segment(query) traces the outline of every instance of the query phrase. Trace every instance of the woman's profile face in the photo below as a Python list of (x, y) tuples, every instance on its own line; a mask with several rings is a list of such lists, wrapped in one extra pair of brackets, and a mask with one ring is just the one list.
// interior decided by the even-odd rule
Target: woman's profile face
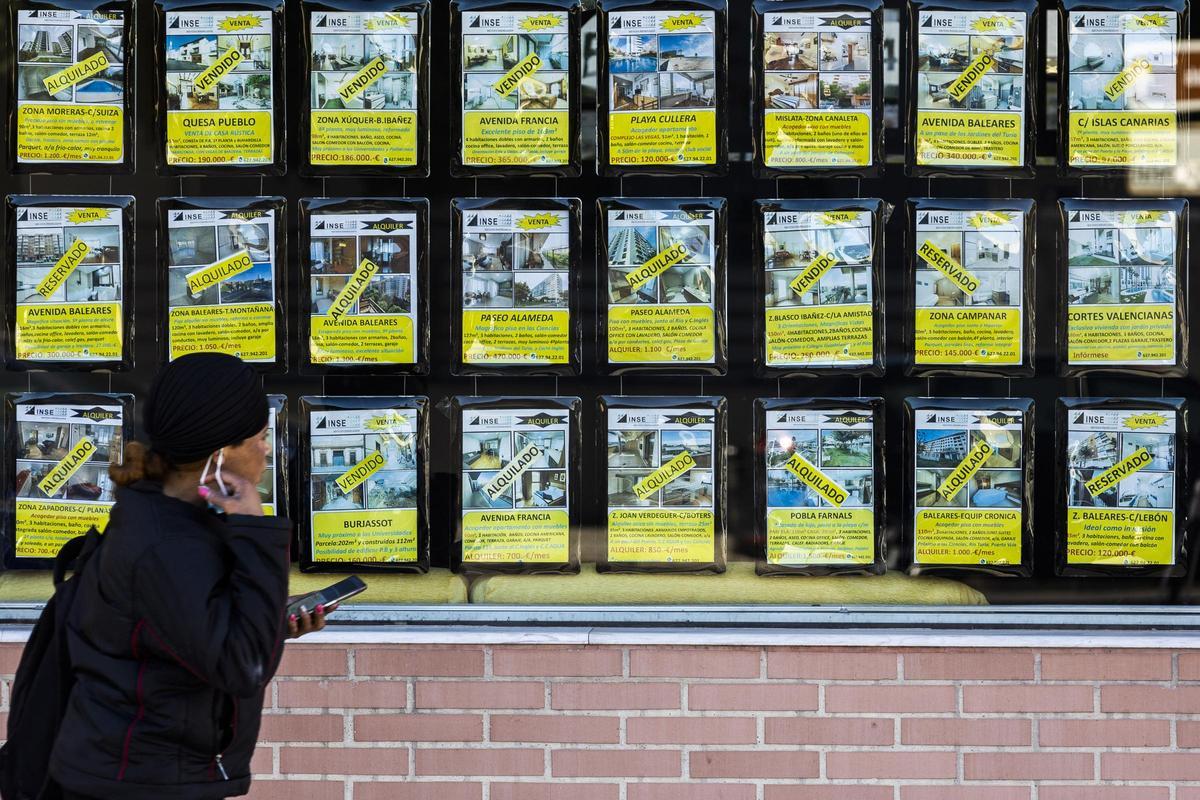
[(235, 445), (224, 447), (225, 452), (222, 470), (234, 473), (254, 484), (260, 481), (266, 466), (270, 444), (268, 440), (268, 430), (265, 426), (259, 433)]

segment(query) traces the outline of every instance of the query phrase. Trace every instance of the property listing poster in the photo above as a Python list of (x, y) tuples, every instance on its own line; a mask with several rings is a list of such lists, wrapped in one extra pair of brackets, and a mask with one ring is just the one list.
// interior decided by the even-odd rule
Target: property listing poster
[(18, 360), (57, 362), (121, 361), (123, 355), (124, 301), (124, 213), (119, 207), (39, 206), (20, 206), (13, 209), (16, 215), (15, 265), (16, 279), (14, 351)]
[(841, 10), (822, 13), (812, 12), (766, 13), (763, 18), (763, 157), (766, 167), (786, 168), (868, 166), (872, 159), (871, 134), (872, 130), (871, 15), (870, 11)]
[(276, 315), (275, 214), (272, 208), (235, 210), (199, 209), (171, 209), (167, 213), (168, 305), (168, 348), (170, 361), (191, 352), (225, 352), (249, 362), (273, 362), (276, 357)]
[(272, 14), (266, 10), (233, 9), (217, 11), (167, 11), (165, 46), (166, 116), (166, 163), (171, 166), (239, 166), (269, 164), (275, 160), (274, 124), (273, 119), (276, 87), (273, 71), (274, 32)]
[(314, 365), (411, 364), (416, 362), (417, 302), (417, 214), (410, 212), (382, 212), (323, 214), (314, 212), (310, 217), (310, 318), (309, 354)]
[(717, 162), (718, 140), (716, 105), (716, 17), (713, 11), (621, 11), (608, 14), (608, 78), (609, 82), (608, 157), (612, 165), (661, 166), (713, 165)]
[(611, 562), (713, 563), (717, 556), (714, 505), (714, 447), (717, 410), (711, 407), (657, 409), (607, 408), (607, 560)]
[(650, 209), (607, 209), (607, 359), (613, 365), (693, 363), (714, 363), (716, 359), (716, 315), (713, 271), (715, 216), (714, 210)]
[(767, 563), (785, 565), (833, 564), (838, 565), (872, 564), (875, 559), (875, 517), (876, 493), (874, 424), (872, 415), (860, 409), (806, 410), (767, 410), (766, 453)]
[(281, 501), (282, 472), (280, 468), (280, 410), (286, 407), (287, 399), (285, 395), (269, 395), (269, 412), (267, 428), (267, 440), (266, 466), (257, 487), (265, 516), (276, 516)]
[(465, 12), (462, 24), (462, 163), (467, 166), (556, 166), (570, 163), (571, 130), (569, 65), (571, 44), (567, 11), (508, 11), (504, 12)]
[(462, 238), (462, 360), (467, 365), (558, 365), (570, 363), (570, 216), (563, 211), (486, 209), (463, 211)]
[(16, 403), (15, 411), (19, 440), (16, 444), (17, 458), (14, 469), (16, 558), (53, 559), (67, 541), (85, 533), (92, 525), (103, 531), (113, 504), (115, 487), (108, 473), (110, 463), (122, 463), (124, 408), (119, 402), (104, 405), (46, 404)]
[(870, 367), (874, 362), (875, 322), (873, 316), (873, 212), (856, 210), (841, 210), (820, 212), (766, 211), (764, 220), (765, 312), (765, 364), (770, 367), (798, 366), (811, 367)]
[(1067, 211), (1067, 362), (1073, 366), (1158, 365), (1173, 366), (1178, 363), (1177, 343), (1176, 292), (1178, 274), (1176, 233), (1178, 221), (1174, 210), (1117, 210), (1081, 209)]
[(981, 210), (977, 211), (916, 209), (914, 268), (914, 365), (999, 366), (1019, 366), (1023, 363), (1025, 325), (1024, 320), (1025, 217), (1020, 211)]
[(17, 48), (16, 81), (17, 132), (16, 155), (18, 163), (84, 162), (117, 165), (125, 160), (126, 54), (124, 11), (48, 9), (30, 10), (19, 9), (15, 11)]
[(915, 409), (915, 433), (913, 559), (917, 565), (1020, 565), (1022, 561), (1022, 522), (1024, 490), (1023, 412), (1019, 410), (964, 409), (960, 410)]
[(1026, 14), (1018, 11), (921, 11), (918, 15), (916, 102), (915, 158), (917, 166), (990, 167), (1019, 167), (1025, 164), (1025, 124)]
[(310, 527), (312, 562), (415, 562), (418, 556), (418, 491), (417, 451), (418, 409), (409, 407), (389, 409), (331, 410), (309, 410), (311, 504)]
[(1176, 412), (1172, 410), (1121, 410), (1067, 408), (1067, 564), (1135, 566), (1146, 565), (1171, 565), (1175, 563), (1176, 497)]
[(1171, 167), (1177, 163), (1178, 135), (1177, 59), (1179, 18), (1175, 11), (1088, 11), (1070, 11), (1067, 18), (1068, 66), (1067, 163), (1074, 167)]
[(310, 161), (315, 165), (346, 166), (410, 166), (417, 163), (418, 151), (417, 91), (417, 52), (418, 16), (412, 13), (311, 11), (310, 15), (311, 51)]
[(560, 405), (541, 408), (509, 409), (471, 407), (462, 409), (461, 508), (462, 562), (466, 565), (473, 563), (564, 563), (570, 561), (569, 469), (569, 411)]

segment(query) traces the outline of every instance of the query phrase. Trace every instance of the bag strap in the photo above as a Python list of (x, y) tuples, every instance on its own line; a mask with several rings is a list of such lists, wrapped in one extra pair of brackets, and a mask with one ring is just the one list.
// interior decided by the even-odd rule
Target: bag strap
[(65, 580), (66, 572), (74, 568), (76, 572), (80, 570), (101, 543), (103, 539), (96, 527), (92, 526), (86, 533), (70, 540), (61, 548), (55, 558), (53, 570), (53, 583), (56, 588)]

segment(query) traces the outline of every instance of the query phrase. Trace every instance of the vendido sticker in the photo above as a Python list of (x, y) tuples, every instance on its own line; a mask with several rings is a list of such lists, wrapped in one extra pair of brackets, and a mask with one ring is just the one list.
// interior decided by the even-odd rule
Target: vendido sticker
[(93, 525), (102, 530), (114, 501), (114, 486), (108, 472), (109, 463), (120, 463), (122, 458), (124, 407), (118, 402), (100, 405), (16, 403), (15, 411), (18, 442), (13, 443), (17, 450), (14, 476), (15, 486), (15, 558), (52, 559), (67, 541), (84, 533)]
[(571, 560), (569, 491), (570, 475), (570, 424), (568, 407), (557, 406), (514, 408), (465, 407), (461, 409), (462, 438), (461, 469), (461, 559), (464, 564), (564, 564)]
[(83, 163), (118, 164), (126, 160), (126, 69), (125, 13), (120, 10), (15, 10), (16, 33), (16, 159), (19, 164)]
[(321, 365), (412, 364), (417, 361), (418, 215), (408, 211), (385, 211), (322, 213), (316, 211), (309, 216), (310, 335), (308, 344), (311, 363)]
[(768, 367), (865, 367), (874, 364), (875, 327), (872, 266), (874, 254), (872, 211), (844, 210), (802, 212), (764, 211), (765, 323), (765, 362)]
[(1177, 411), (1154, 409), (1129, 409), (1068, 408), (1066, 438), (1067, 480), (1066, 565), (1165, 566), (1175, 564), (1177, 436)]
[(274, 122), (275, 84), (272, 49), (275, 45), (272, 15), (268, 10), (232, 9), (200, 12), (166, 11), (165, 61), (166, 103), (166, 164), (170, 166), (244, 166), (270, 164), (275, 160)]
[(1175, 211), (1168, 209), (1141, 209), (1124, 205), (1120, 208), (1064, 208), (1066, 223), (1066, 285), (1068, 306), (1066, 310), (1066, 361), (1071, 366), (1174, 366), (1178, 364), (1177, 335), (1180, 322), (1177, 318), (1177, 287), (1179, 280), (1177, 229), (1179, 220)]
[(944, 410), (923, 407), (912, 410), (915, 425), (913, 563), (925, 566), (981, 566), (1020, 567), (1024, 560), (1022, 553), (1025, 473), (1023, 446), (1025, 415), (1021, 409), (949, 408)]
[(413, 562), (418, 559), (418, 486), (417, 453), (418, 408), (391, 409), (380, 408), (355, 410), (312, 410), (308, 411), (311, 494), (310, 550), (313, 562), (351, 562), (380, 563)]
[(1177, 84), (1177, 57), (1180, 19), (1175, 11), (1121, 11), (1087, 10), (1067, 13), (1068, 75), (1066, 163), (1074, 168), (1174, 167), (1178, 159)]
[(14, 354), (18, 360), (47, 362), (76, 363), (122, 360), (124, 349), (124, 213), (121, 207), (40, 206), (22, 205), (9, 208), (15, 215), (15, 299)]
[(912, 133), (917, 167), (1022, 167), (1025, 163), (1025, 104), (1027, 21), (1024, 11), (992, 11), (920, 10), (917, 15), (916, 90), (916, 128)]
[(571, 87), (569, 77), (570, 41), (567, 11), (464, 11), (462, 27), (462, 133), (461, 154), (463, 166), (557, 166), (571, 163)]
[(462, 284), (461, 313), (462, 324), (461, 355), (464, 365), (561, 365), (570, 363), (571, 331), (570, 307), (571, 219), (565, 207), (560, 210), (463, 209), (461, 253)]
[(765, 485), (766, 489), (766, 560), (771, 565), (870, 565), (875, 561), (876, 519), (875, 435), (872, 414), (862, 409), (768, 409), (766, 415)]
[(607, 56), (609, 105), (608, 112), (608, 160), (613, 166), (680, 166), (717, 164), (718, 152), (716, 72), (717, 66), (715, 11), (699, 11), (614, 11), (608, 15)]
[(310, 12), (310, 160), (313, 165), (342, 166), (413, 166), (418, 161), (418, 15), (411, 12), (341, 12), (320, 10)]
[(977, 366), (1021, 366), (1025, 358), (1025, 219), (1022, 210), (969, 210), (916, 207), (913, 235), (914, 307), (913, 363), (917, 367), (932, 365)]
[(696, 564), (710, 564), (721, 558), (716, 552), (716, 528), (714, 496), (716, 422), (717, 411), (712, 407), (648, 409), (610, 407), (607, 411), (607, 558), (608, 562)]
[(607, 360), (612, 365), (649, 364), (713, 364), (716, 360), (717, 324), (714, 297), (714, 255), (715, 211), (708, 209), (690, 211), (679, 209), (607, 209), (605, 223), (607, 270)]
[(763, 17), (763, 165), (778, 168), (829, 167), (860, 167), (872, 164), (872, 136), (871, 12), (855, 10), (821, 12), (766, 12)]
[(175, 208), (166, 209), (168, 352), (171, 360), (192, 352), (225, 352), (249, 362), (273, 362), (276, 358), (276, 316), (275, 213), (271, 208), (234, 209)]

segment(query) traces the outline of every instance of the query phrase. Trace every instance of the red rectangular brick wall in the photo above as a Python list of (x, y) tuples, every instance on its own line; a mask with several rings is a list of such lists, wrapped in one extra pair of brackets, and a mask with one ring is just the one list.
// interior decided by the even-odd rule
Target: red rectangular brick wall
[[(291, 644), (268, 698), (251, 799), (271, 800), (1200, 800), (1200, 651), (844, 648), (332, 645)], [(0, 717), (21, 647), (0, 644)]]

